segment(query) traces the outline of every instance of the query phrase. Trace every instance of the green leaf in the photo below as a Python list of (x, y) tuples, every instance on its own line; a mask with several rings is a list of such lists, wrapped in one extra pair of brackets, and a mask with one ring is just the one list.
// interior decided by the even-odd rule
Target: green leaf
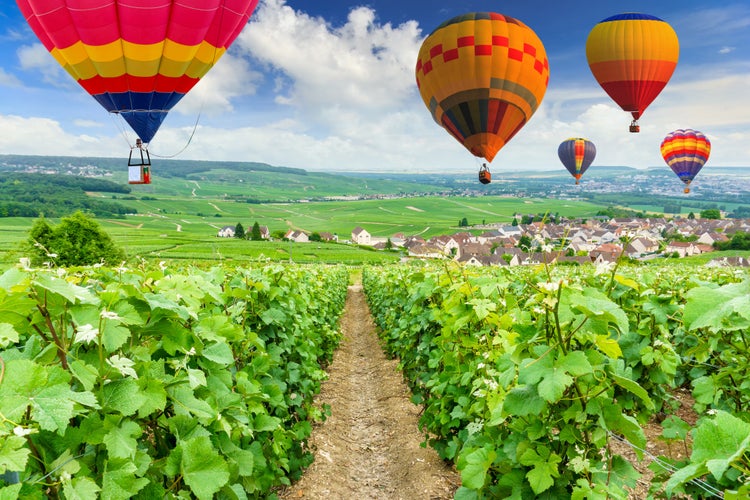
[(74, 378), (80, 382), (86, 391), (91, 391), (95, 386), (99, 375), (96, 367), (88, 364), (86, 362), (79, 360), (74, 360), (69, 363), (69, 368)]
[(514, 388), (507, 394), (503, 403), (503, 415), (525, 416), (532, 415), (539, 415), (546, 407), (546, 401), (539, 395), (534, 387), (524, 386), (520, 386)]
[(143, 399), (142, 403), (137, 410), (140, 417), (144, 417), (152, 413), (164, 410), (166, 406), (167, 395), (163, 381), (151, 379), (139, 379), (139, 386), (142, 388), (140, 393)]
[(18, 343), (19, 339), (19, 335), (11, 323), (0, 323), (0, 348), (5, 348), (12, 344)]
[(174, 403), (174, 407), (177, 414), (188, 413), (197, 417), (205, 419), (212, 419), (219, 413), (214, 409), (203, 399), (196, 398), (192, 390), (188, 387), (183, 385), (168, 388), (167, 391)]
[(648, 395), (645, 389), (636, 382), (625, 377), (612, 373), (611, 376), (613, 381), (618, 385), (641, 399), (647, 408), (652, 410), (655, 409), (655, 405)]
[(690, 458), (692, 463), (705, 463), (706, 467), (713, 475), (716, 480), (720, 481), (725, 471), (736, 461), (740, 464), (743, 455), (750, 450), (750, 424), (726, 412), (717, 410), (715, 418), (702, 421), (696, 430), (693, 445), (693, 450)]
[(137, 444), (137, 438), (141, 436), (142, 430), (138, 423), (129, 420), (125, 420), (119, 426), (115, 426), (104, 436), (103, 441), (107, 449), (109, 456), (113, 458), (127, 458), (134, 459), (136, 454)]
[(102, 337), (102, 341), (107, 353), (112, 353), (116, 351), (121, 347), (129, 340), (131, 335), (130, 331), (127, 327), (123, 326), (116, 320), (109, 319), (105, 321), (101, 333)]
[(25, 447), (27, 443), (25, 438), (13, 435), (8, 436), (0, 439), (0, 471), (21, 471), (25, 470), (30, 450)]
[(551, 453), (547, 450), (541, 455), (532, 448), (528, 448), (519, 459), (520, 463), (527, 466), (531, 466), (533, 468), (525, 475), (534, 493), (538, 495), (551, 487), (554, 483), (554, 478), (559, 476), (558, 466), (562, 459), (557, 454)]
[(553, 369), (553, 371), (539, 383), (538, 388), (539, 395), (544, 398), (547, 402), (552, 403), (559, 401), (562, 397), (565, 391), (573, 382), (573, 378), (566, 374), (563, 370), (557, 369)]
[(704, 405), (711, 405), (715, 399), (717, 390), (712, 377), (708, 376), (702, 376), (692, 381), (693, 390), (692, 394), (696, 401)]
[(98, 492), (102, 490), (93, 480), (87, 477), (76, 477), (71, 480), (63, 482), (63, 492), (66, 500), (89, 500), (97, 497)]
[(281, 421), (279, 418), (270, 416), (266, 414), (261, 414), (256, 416), (253, 426), (253, 429), (257, 432), (268, 432), (272, 431), (276, 429), (281, 425)]
[(137, 468), (135, 464), (130, 461), (118, 459), (113, 459), (105, 462), (105, 471), (103, 475), (101, 495), (101, 500), (127, 500), (133, 497), (150, 482), (145, 478), (140, 478), (135, 475)]
[(209, 437), (198, 437), (179, 444), (180, 454), (180, 471), (185, 481), (199, 500), (210, 500), (229, 480), (229, 470), (225, 461), (214, 448)]
[(483, 299), (477, 298), (471, 300), (468, 302), (473, 308), (478, 320), (483, 320), (492, 312), (496, 311), (497, 305), (494, 301), (487, 299)]
[(735, 312), (747, 319), (750, 314), (750, 280), (741, 283), (725, 285), (717, 288), (713, 287), (701, 287), (690, 290), (686, 295), (687, 301), (684, 308), (683, 319), (688, 330), (692, 330), (706, 327), (716, 332), (728, 326), (725, 321)]
[(234, 363), (234, 355), (229, 345), (224, 342), (216, 342), (207, 346), (203, 349), (201, 354), (206, 358), (214, 362), (223, 366), (227, 366)]
[(596, 335), (595, 340), (595, 345), (606, 355), (611, 358), (621, 358), (623, 355), (621, 348), (617, 340), (607, 335)]
[(60, 296), (72, 304), (78, 303), (99, 304), (99, 299), (91, 290), (72, 284), (65, 280), (46, 273), (38, 273), (35, 278), (33, 284), (40, 287), (49, 292)]
[(487, 472), (498, 454), (494, 449), (480, 448), (471, 452), (464, 457), (465, 465), (461, 471), (461, 477), (462, 485), (468, 488), (479, 490), (483, 488), (485, 483)]
[(103, 408), (117, 412), (125, 416), (130, 416), (137, 412), (141, 405), (145, 402), (145, 398), (141, 393), (137, 380), (130, 378), (121, 379), (113, 381), (103, 386), (101, 404)]
[(32, 418), (37, 421), (42, 429), (52, 431), (57, 431), (62, 435), (67, 428), (70, 420), (74, 414), (74, 401), (71, 397), (72, 392), (69, 386), (64, 384), (57, 384), (43, 387), (31, 400), (32, 414)]
[(571, 351), (563, 359), (559, 366), (565, 370), (569, 374), (575, 377), (578, 377), (593, 373), (593, 369), (584, 351)]

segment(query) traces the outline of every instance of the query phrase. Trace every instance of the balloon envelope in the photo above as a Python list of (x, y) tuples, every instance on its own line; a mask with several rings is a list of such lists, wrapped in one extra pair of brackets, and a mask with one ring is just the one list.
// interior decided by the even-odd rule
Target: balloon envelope
[(558, 156), (565, 167), (576, 180), (577, 185), (581, 177), (589, 167), (595, 158), (596, 152), (595, 145), (590, 141), (584, 138), (569, 138), (560, 144), (558, 150)]
[(679, 56), (679, 42), (676, 34), (670, 25), (658, 17), (637, 13), (624, 13), (607, 18), (596, 24), (589, 34), (586, 44), (586, 53), (589, 66), (595, 78), (610, 97), (625, 111), (630, 112), (636, 121), (645, 110), (664, 88), (674, 72)]
[[(711, 144), (708, 138), (701, 132), (690, 129), (678, 129), (668, 134), (661, 143), (660, 151), (665, 161), (682, 182), (688, 186), (706, 163), (710, 154)], [(689, 187), (686, 187), (685, 192), (689, 192)]]
[(256, 0), (16, 0), (22, 13), (34, 32), (46, 48), (68, 73), (109, 112), (121, 114), (145, 144), (150, 142), (170, 109), (203, 77), (225, 52), (244, 27), (257, 4)]
[(422, 99), (432, 115), (434, 120), (474, 155), (491, 162), (497, 153), (529, 120), (540, 104), (545, 94), (549, 78), (549, 64), (543, 44), (534, 32), (519, 20), (496, 13), (470, 13), (447, 20), (427, 37), (420, 48), (416, 68), (416, 79)]

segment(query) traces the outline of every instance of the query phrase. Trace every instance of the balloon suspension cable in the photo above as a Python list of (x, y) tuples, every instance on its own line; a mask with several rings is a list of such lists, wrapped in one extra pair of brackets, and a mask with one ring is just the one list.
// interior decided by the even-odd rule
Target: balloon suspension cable
[(128, 137), (127, 130), (124, 126), (122, 122), (117, 118), (120, 116), (119, 113), (114, 113), (110, 112), (109, 114), (120, 134), (128, 146), (132, 149), (132, 143)]
[(161, 155), (154, 153), (152, 153), (155, 157), (167, 159), (176, 157), (182, 153), (187, 149), (191, 142), (194, 136), (201, 117), (202, 112), (203, 104), (201, 104), (201, 109), (198, 114), (192, 131), (186, 143), (180, 150), (175, 153), (168, 155)]

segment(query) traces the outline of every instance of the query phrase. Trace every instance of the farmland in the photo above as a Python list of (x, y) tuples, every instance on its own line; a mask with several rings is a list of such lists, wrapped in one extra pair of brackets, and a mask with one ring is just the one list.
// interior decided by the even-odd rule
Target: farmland
[[(338, 234), (340, 241), (348, 240), (354, 227), (361, 226), (377, 237), (390, 237), (397, 233), (427, 237), (457, 232), (460, 219), (466, 218), (469, 224), (494, 223), (510, 224), (513, 213), (558, 213), (572, 217), (590, 217), (602, 208), (592, 203), (537, 198), (525, 199), (498, 197), (415, 197), (371, 200), (251, 204), (219, 198), (166, 197), (155, 199), (149, 196), (144, 199), (118, 200), (138, 213), (115, 219), (98, 219), (99, 223), (126, 252), (128, 256), (151, 259), (246, 260), (269, 258), (276, 261), (353, 263), (396, 260), (396, 256), (359, 249), (348, 245), (323, 243), (291, 245), (283, 242), (254, 242), (217, 238), (218, 229), (226, 225), (234, 226), (240, 222), (248, 231), (255, 222), (268, 226), (271, 232), (293, 229)], [(26, 239), (33, 218), (0, 218), (0, 230), (4, 237), (0, 246), (5, 263), (16, 261), (18, 256), (17, 245)]]

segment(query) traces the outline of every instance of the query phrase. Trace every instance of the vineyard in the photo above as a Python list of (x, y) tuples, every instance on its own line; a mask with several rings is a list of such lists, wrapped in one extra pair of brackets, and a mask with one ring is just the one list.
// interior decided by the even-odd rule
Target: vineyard
[[(626, 498), (641, 474), (609, 445), (614, 440), (624, 440), (643, 458), (646, 442), (643, 425), (655, 418), (663, 418), (661, 439), (674, 443), (692, 443), (692, 453), (683, 461), (657, 456), (650, 491), (654, 498), (679, 494), (694, 498), (747, 498), (750, 494), (750, 390), (750, 344), (750, 280), (744, 271), (685, 268), (619, 268), (527, 267), (491, 270), (448, 266), (417, 268), (397, 267), (369, 268), (362, 278), (373, 315), (389, 352), (400, 359), (400, 365), (411, 386), (414, 402), (425, 407), (419, 424), (440, 456), (455, 463), (463, 481), (455, 499), (498, 498), (600, 499)], [(693, 426), (675, 416), (676, 388), (690, 389), (700, 418)]]
[(275, 488), (298, 478), (313, 456), (305, 445), (313, 424), (326, 416), (311, 403), (340, 337), (336, 325), (344, 303), (349, 276), (343, 267), (308, 268), (270, 266), (247, 269), (104, 269), (37, 270), (13, 268), (0, 277), (0, 498), (126, 499), (131, 498), (213, 498), (236, 499), (266, 497)]
[[(456, 499), (516, 498), (626, 499), (642, 475), (614, 444), (623, 442), (641, 458), (651, 459), (650, 497), (747, 499), (750, 494), (750, 278), (746, 271), (692, 267), (544, 266), (487, 269), (450, 264), (369, 266), (362, 270), (362, 285), (385, 351), (396, 359), (420, 412), (419, 428), (439, 457), (454, 464), (461, 477)], [(313, 429), (338, 409), (314, 403), (341, 338), (340, 322), (352, 270), (343, 266), (256, 264), (249, 266), (32, 269), (19, 264), (0, 275), (0, 498), (122, 499), (173, 498), (226, 499), (271, 498), (299, 479), (314, 457), (309, 441)], [(648, 457), (645, 425), (660, 422), (662, 442), (691, 450), (682, 457)], [(688, 423), (675, 414), (685, 392), (698, 418)]]

